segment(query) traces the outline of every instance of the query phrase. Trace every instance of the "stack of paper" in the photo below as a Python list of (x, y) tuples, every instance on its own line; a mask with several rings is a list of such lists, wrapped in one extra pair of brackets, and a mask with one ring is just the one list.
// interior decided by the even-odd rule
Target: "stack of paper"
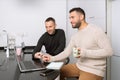
[(58, 70), (63, 66), (64, 62), (52, 62), (45, 67), (48, 69), (54, 69)]

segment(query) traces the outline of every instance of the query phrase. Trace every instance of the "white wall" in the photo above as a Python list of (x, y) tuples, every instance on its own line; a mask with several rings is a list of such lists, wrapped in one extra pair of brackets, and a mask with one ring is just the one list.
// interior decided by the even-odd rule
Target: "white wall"
[(111, 36), (112, 40), (112, 43), (115, 54), (116, 55), (120, 56), (120, 30), (119, 32), (120, 26), (120, 22), (119, 24), (120, 20), (119, 22), (120, 18), (120, 11), (118, 10), (120, 7), (120, 0), (113, 0), (112, 3), (112, 16), (111, 14), (112, 18), (112, 27), (111, 31), (112, 33), (111, 34), (112, 38)]
[(40, 36), (45, 32), (45, 28), (44, 23), (45, 19), (50, 16), (55, 18), (56, 22), (58, 27), (56, 28), (61, 28), (65, 30), (66, 32), (66, 1), (64, 0), (0, 0), (0, 30), (6, 30), (10, 35), (15, 36), (16, 40), (17, 45), (18, 44), (22, 41), (24, 41), (26, 46), (32, 46), (36, 45), (37, 42)]
[(112, 21), (111, 36), (112, 44), (114, 52), (114, 54), (111, 59), (111, 80), (119, 80), (120, 78), (120, 68), (119, 70), (120, 66), (120, 30), (119, 32), (120, 28), (120, 9), (119, 11), (120, 5), (120, 0), (113, 0), (111, 1), (112, 5), (112, 15), (111, 16), (112, 20), (110, 21)]
[[(67, 35), (67, 45), (70, 39), (71, 35), (72, 35), (78, 30), (73, 30), (70, 23), (69, 22), (69, 10), (74, 7), (80, 7), (84, 9), (86, 13), (86, 17), (88, 22), (97, 24), (98, 25), (104, 29), (106, 32), (105, 15), (105, 1), (103, 0), (95, 1), (97, 0), (85, 0), (87, 1), (81, 0), (49, 0), (29, 0), (1, 0), (0, 3), (0, 24), (0, 30), (4, 30), (4, 29), (10, 34), (17, 36), (16, 39), (18, 41), (21, 41), (21, 36), (25, 44), (30, 46), (32, 45), (36, 45), (36, 43), (38, 39), (45, 30), (44, 23), (44, 21), (47, 17), (52, 16), (55, 18), (59, 28), (63, 28), (66, 31)], [(66, 30), (67, 27), (67, 32)], [(67, 14), (67, 18), (66, 16)], [(16, 42), (18, 43), (20, 42)], [(95, 11), (97, 12), (94, 12)]]

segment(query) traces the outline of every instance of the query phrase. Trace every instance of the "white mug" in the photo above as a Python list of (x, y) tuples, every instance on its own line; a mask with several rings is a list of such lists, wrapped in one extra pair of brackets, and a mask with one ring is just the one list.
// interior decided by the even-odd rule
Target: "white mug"
[(80, 56), (79, 55), (79, 50), (78, 49), (74, 47), (72, 53), (73, 51), (73, 56), (76, 57)]

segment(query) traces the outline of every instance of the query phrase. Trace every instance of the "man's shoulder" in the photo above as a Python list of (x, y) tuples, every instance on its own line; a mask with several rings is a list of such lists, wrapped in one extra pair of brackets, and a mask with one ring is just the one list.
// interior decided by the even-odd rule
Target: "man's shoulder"
[(44, 32), (41, 37), (44, 38), (42, 37), (48, 36), (48, 33), (46, 32)]
[(97, 30), (102, 29), (99, 25), (93, 24), (89, 24), (89, 27), (93, 29), (99, 29)]
[(56, 29), (56, 35), (63, 36), (65, 36), (65, 33), (63, 29)]
[(101, 26), (95, 24), (91, 24), (89, 28), (90, 28), (89, 31), (95, 34), (99, 34), (104, 33), (106, 32), (101, 28), (103, 27), (99, 27)]
[(64, 30), (62, 29), (55, 29), (59, 32), (64, 32)]

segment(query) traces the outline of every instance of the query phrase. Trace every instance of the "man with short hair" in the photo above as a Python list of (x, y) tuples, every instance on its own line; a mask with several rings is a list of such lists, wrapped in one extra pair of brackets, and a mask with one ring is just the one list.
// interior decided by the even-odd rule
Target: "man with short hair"
[(110, 41), (109, 40), (104, 31), (99, 27), (96, 27), (98, 26), (86, 22), (85, 19), (85, 14), (84, 10), (78, 7), (72, 9), (68, 12), (70, 13), (70, 17), (69, 18), (73, 28), (77, 28), (78, 30), (78, 32), (74, 35), (72, 37), (69, 44), (68, 45), (64, 51), (59, 54), (55, 56), (45, 55), (43, 55), (43, 61), (47, 62), (56, 61), (63, 59), (67, 57), (72, 53), (73, 53), (75, 58), (77, 58), (77, 62), (72, 64), (68, 64), (63, 66), (60, 71), (60, 80), (65, 80), (65, 78), (72, 77), (78, 77), (79, 79), (80, 80), (103, 80), (104, 74), (105, 76), (106, 68), (106, 58), (113, 55), (113, 52)]
[(42, 46), (45, 46), (46, 52), (44, 53), (50, 53), (48, 54), (54, 56), (63, 51), (65, 47), (66, 41), (64, 30), (60, 29), (56, 29), (56, 23), (54, 18), (50, 17), (46, 19), (45, 22), (46, 32), (42, 35), (38, 41), (37, 45), (34, 50), (33, 53), (32, 57), (34, 58), (32, 59), (40, 59), (43, 54), (41, 51)]

